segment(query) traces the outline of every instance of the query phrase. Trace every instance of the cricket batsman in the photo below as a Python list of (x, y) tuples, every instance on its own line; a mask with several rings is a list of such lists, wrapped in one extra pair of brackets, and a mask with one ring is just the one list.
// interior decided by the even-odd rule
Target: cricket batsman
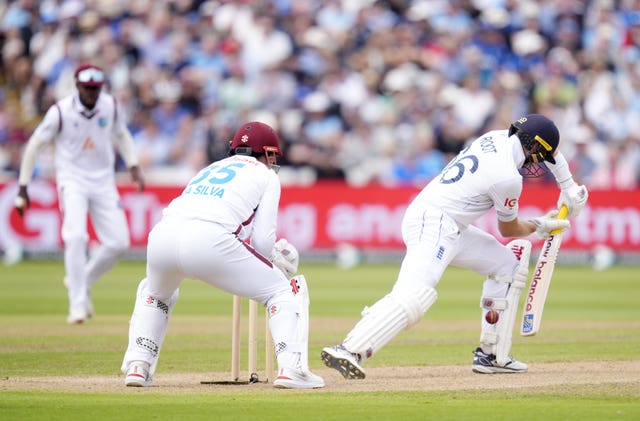
[[(520, 294), (527, 280), (531, 243), (524, 238), (533, 233), (544, 239), (554, 230), (566, 230), (570, 225), (569, 221), (556, 218), (557, 210), (531, 220), (523, 220), (518, 217), (518, 205), (524, 177), (537, 177), (548, 171), (552, 173), (560, 189), (557, 206), (567, 206), (569, 219), (577, 216), (585, 205), (588, 197), (587, 189), (575, 183), (566, 159), (558, 150), (560, 136), (556, 124), (541, 114), (528, 114), (513, 122), (508, 129), (487, 132), (476, 139), (457, 155), (418, 195), (408, 207), (402, 222), (402, 234), (406, 250), (396, 282), (389, 293), (362, 311), (362, 317), (339, 345), (324, 348), (320, 355), (326, 365), (337, 370), (347, 379), (361, 379), (365, 377), (363, 364), (403, 330), (417, 323), (438, 298), (436, 287), (447, 267), (452, 265), (470, 269), (486, 277), (479, 302), (482, 309), (480, 343), (474, 352), (472, 370), (477, 373), (514, 373), (527, 371), (527, 365), (510, 357), (511, 339)], [(495, 237), (470, 224), (493, 208), (497, 210), (499, 232), (504, 238), (517, 238), (504, 246)]]

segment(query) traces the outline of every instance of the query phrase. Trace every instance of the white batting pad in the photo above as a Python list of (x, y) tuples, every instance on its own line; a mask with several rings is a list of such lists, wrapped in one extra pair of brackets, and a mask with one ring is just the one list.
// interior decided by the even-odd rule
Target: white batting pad
[(424, 314), (437, 299), (437, 293), (433, 288), (424, 286), (414, 290), (400, 291), (393, 291), (378, 301), (374, 305), (363, 310), (361, 319), (347, 336), (343, 344), (350, 352), (359, 354), (363, 362), (377, 352), (402, 330), (418, 322)]
[[(508, 278), (488, 279), (485, 283), (484, 291), (480, 306), (485, 310), (493, 309), (499, 312), (498, 322), (494, 325), (488, 325), (484, 320), (484, 310), (483, 314), (483, 327), (480, 340), (483, 351), (490, 354), (495, 354), (497, 363), (503, 365), (509, 362), (509, 354), (512, 343), (512, 337), (521, 291), (526, 286), (531, 248), (531, 244), (528, 240), (518, 239), (512, 241), (505, 246), (514, 253), (518, 261), (513, 276)], [(508, 282), (507, 296), (503, 298), (485, 293), (492, 289), (491, 284)]]

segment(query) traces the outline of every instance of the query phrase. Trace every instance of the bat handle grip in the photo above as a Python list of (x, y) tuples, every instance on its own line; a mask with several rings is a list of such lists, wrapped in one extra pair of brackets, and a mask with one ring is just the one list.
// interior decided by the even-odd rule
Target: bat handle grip
[[(566, 205), (562, 205), (560, 209), (558, 214), (557, 219), (566, 219), (566, 218), (568, 214), (568, 209)], [(555, 230), (551, 231), (550, 234), (556, 234), (561, 232), (560, 228)]]

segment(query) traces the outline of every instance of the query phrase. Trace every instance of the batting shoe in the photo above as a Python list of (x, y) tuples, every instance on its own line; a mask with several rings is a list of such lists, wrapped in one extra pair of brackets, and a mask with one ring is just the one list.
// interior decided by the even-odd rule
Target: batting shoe
[(151, 378), (149, 376), (149, 364), (143, 361), (133, 361), (129, 366), (126, 373), (125, 382), (125, 386), (130, 387), (146, 387), (151, 386), (152, 382)]
[(527, 372), (528, 366), (524, 363), (518, 361), (509, 356), (509, 361), (503, 365), (499, 365), (494, 354), (485, 354), (479, 346), (474, 352), (474, 357), (472, 367), (472, 371), (477, 373), (486, 374), (511, 373)]
[(346, 379), (365, 379), (365, 372), (359, 364), (360, 359), (357, 354), (351, 353), (343, 345), (337, 345), (332, 347), (325, 347), (321, 353), (321, 357), (326, 366), (337, 370)]
[(280, 368), (277, 377), (273, 383), (275, 388), (292, 389), (310, 389), (321, 388), (325, 386), (324, 380), (322, 378), (307, 370), (298, 370), (294, 369)]

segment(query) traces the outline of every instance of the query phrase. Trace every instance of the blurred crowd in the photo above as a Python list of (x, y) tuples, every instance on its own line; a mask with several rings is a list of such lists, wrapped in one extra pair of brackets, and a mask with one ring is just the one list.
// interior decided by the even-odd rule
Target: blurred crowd
[[(284, 185), (308, 185), (319, 179), (343, 179), (355, 187), (377, 182), (385, 186), (424, 185), (469, 141), (488, 130), (508, 128), (509, 123), (527, 112), (543, 113), (554, 120), (561, 131), (561, 149), (570, 163), (576, 179), (593, 189), (633, 189), (640, 184), (640, 0), (268, 0), (262, 1), (192, 0), (0, 0), (1, 61), (0, 76), (0, 166), (10, 178), (17, 173), (22, 149), (30, 133), (50, 105), (73, 90), (73, 72), (78, 64), (89, 62), (102, 66), (108, 75), (108, 88), (125, 112), (149, 181), (185, 181), (203, 164), (226, 155), (230, 136), (240, 122), (259, 119), (276, 127), (284, 144), (281, 178)], [(52, 169), (45, 156), (37, 166), (43, 177)]]

